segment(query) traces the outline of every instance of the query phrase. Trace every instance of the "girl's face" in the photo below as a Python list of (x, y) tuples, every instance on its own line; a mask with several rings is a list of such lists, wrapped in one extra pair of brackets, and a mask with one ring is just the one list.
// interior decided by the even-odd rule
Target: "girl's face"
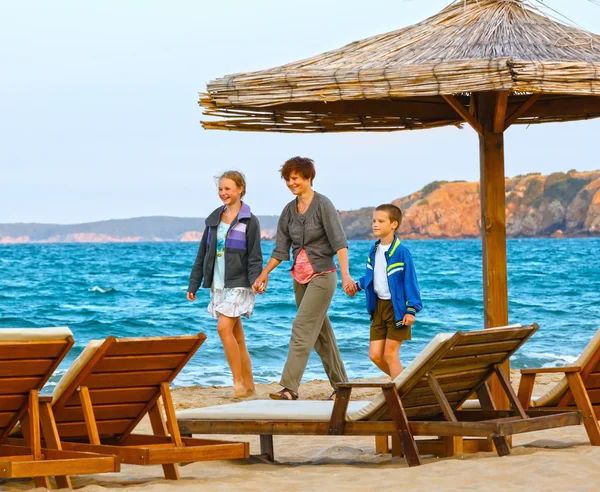
[(297, 172), (292, 171), (286, 181), (287, 186), (294, 195), (301, 195), (307, 192), (311, 189), (311, 184), (310, 180), (305, 178)]
[(244, 188), (239, 186), (232, 180), (228, 178), (220, 178), (218, 185), (218, 191), (219, 197), (223, 203), (227, 206), (231, 205), (236, 204), (241, 201), (242, 195)]

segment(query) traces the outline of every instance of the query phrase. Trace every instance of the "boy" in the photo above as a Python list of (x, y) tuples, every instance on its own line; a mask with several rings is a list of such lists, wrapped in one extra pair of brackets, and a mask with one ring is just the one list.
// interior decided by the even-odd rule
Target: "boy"
[(393, 204), (384, 204), (377, 207), (374, 212), (372, 225), (373, 233), (378, 239), (370, 251), (366, 266), (366, 273), (357, 283), (358, 290), (366, 290), (367, 309), (371, 318), (369, 357), (377, 367), (394, 379), (401, 373), (402, 367), (399, 356), (402, 340), (411, 340), (411, 326), (414, 322), (416, 313), (423, 309), (419, 288), (412, 258), (408, 249), (402, 245), (396, 234), (402, 220), (401, 210)]

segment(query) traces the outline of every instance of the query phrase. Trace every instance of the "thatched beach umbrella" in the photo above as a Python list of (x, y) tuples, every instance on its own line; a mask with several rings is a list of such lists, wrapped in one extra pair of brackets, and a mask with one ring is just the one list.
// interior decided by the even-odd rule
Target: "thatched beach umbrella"
[(467, 123), (480, 135), (481, 201), (485, 327), (508, 325), (508, 309), (505, 214), (504, 133), (510, 125), (569, 121), (600, 117), (600, 37), (555, 21), (536, 9), (533, 3), (522, 0), (458, 0), (438, 14), (416, 25), (356, 42), (311, 58), (272, 69), (228, 76), (210, 82), (200, 101), (207, 115), (218, 119), (203, 122), (204, 129), (312, 133), (360, 131), (390, 131), (423, 129)]

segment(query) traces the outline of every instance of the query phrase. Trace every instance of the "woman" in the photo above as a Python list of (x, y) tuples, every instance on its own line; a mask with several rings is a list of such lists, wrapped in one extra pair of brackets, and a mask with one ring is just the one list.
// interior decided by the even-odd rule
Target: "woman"
[(313, 190), (312, 185), (316, 174), (313, 161), (309, 158), (295, 157), (286, 162), (279, 172), (296, 198), (285, 207), (279, 219), (275, 247), (268, 263), (254, 283), (253, 289), (260, 294), (264, 293), (268, 283), (268, 274), (282, 262), (290, 259), (290, 247), (293, 253), (293, 266), (291, 272), (298, 311), (293, 323), (288, 355), (280, 383), (283, 389), (270, 395), (271, 399), (296, 400), (300, 383), (313, 347), (321, 359), (326, 373), (334, 390), (331, 399), (335, 397), (337, 383), (346, 381), (347, 377), (327, 312), (337, 285), (337, 275), (333, 256), (337, 254), (341, 272), (344, 291), (353, 295), (356, 291), (355, 283), (349, 274), (348, 253), (348, 244), (337, 211), (329, 199)]

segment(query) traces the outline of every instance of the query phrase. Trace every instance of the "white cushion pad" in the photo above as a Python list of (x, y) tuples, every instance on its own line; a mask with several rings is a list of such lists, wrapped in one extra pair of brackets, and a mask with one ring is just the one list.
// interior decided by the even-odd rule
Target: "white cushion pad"
[[(334, 403), (333, 401), (302, 400), (289, 401), (275, 400), (250, 400), (237, 403), (184, 410), (176, 412), (177, 420), (238, 420), (242, 421), (251, 420), (287, 421), (329, 421)], [(351, 401), (348, 408), (348, 412), (356, 412), (368, 405), (370, 401)]]
[(0, 342), (17, 341), (33, 341), (56, 340), (63, 340), (74, 335), (68, 327), (51, 327), (49, 328), (6, 328), (0, 329)]
[(79, 356), (73, 362), (69, 368), (59, 381), (53, 391), (52, 398), (52, 404), (54, 404), (63, 393), (101, 345), (104, 342), (100, 340), (91, 340)]

